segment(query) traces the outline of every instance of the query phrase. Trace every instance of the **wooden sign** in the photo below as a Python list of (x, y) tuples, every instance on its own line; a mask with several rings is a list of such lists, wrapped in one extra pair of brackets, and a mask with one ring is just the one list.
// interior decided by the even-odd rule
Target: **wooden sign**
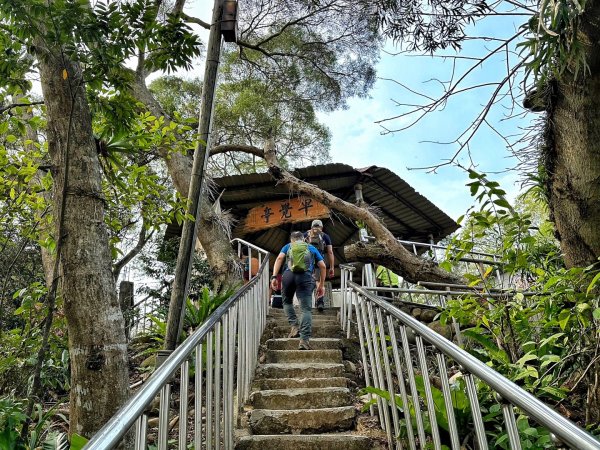
[(329, 208), (319, 202), (307, 197), (300, 197), (265, 203), (251, 209), (248, 213), (242, 227), (244, 233), (247, 233), (279, 226), (284, 223), (293, 223), (309, 221), (319, 218), (327, 218), (330, 214)]

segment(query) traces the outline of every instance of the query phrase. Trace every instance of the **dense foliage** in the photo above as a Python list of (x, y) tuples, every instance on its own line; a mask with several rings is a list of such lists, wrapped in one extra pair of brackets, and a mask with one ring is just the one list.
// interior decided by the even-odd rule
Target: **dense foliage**
[[(487, 364), (572, 419), (598, 433), (598, 374), (598, 323), (600, 319), (599, 289), (600, 271), (598, 264), (587, 267), (566, 269), (563, 264), (558, 243), (552, 235), (552, 227), (547, 218), (547, 208), (535, 194), (535, 188), (520, 198), (514, 209), (504, 198), (504, 192), (496, 182), (487, 180), (485, 175), (471, 171), (471, 190), (480, 202), (481, 209), (469, 215), (464, 224), (462, 234), (455, 237), (449, 251), (455, 258), (474, 249), (499, 255), (501, 277), (504, 287), (517, 288), (505, 296), (494, 298), (485, 296), (486, 288), (496, 287), (499, 281), (492, 267), (484, 273), (466, 275), (472, 286), (483, 286), (481, 294), (452, 300), (441, 317), (444, 322), (454, 319), (460, 323), (470, 351)], [(506, 448), (506, 435), (492, 430), (500, 429), (501, 411), (493, 406), (496, 402), (488, 388), (482, 384), (480, 391), (481, 401), (490, 425), (490, 434), (494, 435), (499, 448)], [(530, 448), (545, 448), (552, 445), (540, 427), (534, 432), (525, 432), (532, 443)]]

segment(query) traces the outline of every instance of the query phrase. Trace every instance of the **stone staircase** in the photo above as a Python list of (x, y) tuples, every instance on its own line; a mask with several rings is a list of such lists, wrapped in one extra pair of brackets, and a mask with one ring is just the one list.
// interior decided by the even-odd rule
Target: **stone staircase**
[(345, 371), (342, 356), (341, 330), (336, 319), (338, 309), (327, 309), (322, 313), (314, 312), (311, 343), (312, 350), (298, 350), (299, 339), (287, 339), (290, 328), (283, 310), (272, 309), (269, 314), (270, 322), (263, 337), (266, 348), (256, 372), (251, 394), (247, 409), (246, 426), (237, 442), (236, 449), (251, 450), (257, 449), (264, 450), (363, 450), (375, 448), (371, 439), (354, 431), (356, 412), (353, 393), (348, 387), (349, 381), (344, 375)]

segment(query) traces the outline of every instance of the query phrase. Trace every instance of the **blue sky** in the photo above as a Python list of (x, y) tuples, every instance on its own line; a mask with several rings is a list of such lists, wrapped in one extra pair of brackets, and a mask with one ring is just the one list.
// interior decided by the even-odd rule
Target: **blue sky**
[[(408, 130), (388, 134), (376, 121), (397, 115), (407, 110), (398, 107), (395, 102), (421, 104), (425, 101), (389, 79), (398, 81), (414, 90), (436, 98), (443, 93), (441, 85), (432, 79), (449, 80), (452, 74), (453, 60), (435, 57), (403, 54), (394, 56), (384, 53), (377, 68), (379, 78), (369, 99), (350, 99), (348, 109), (319, 116), (332, 130), (332, 160), (343, 161), (358, 167), (373, 164), (387, 167), (395, 172), (454, 219), (463, 214), (474, 203), (465, 184), (470, 181), (464, 171), (451, 166), (442, 167), (434, 173), (426, 170), (409, 170), (410, 168), (431, 166), (451, 158), (458, 148), (457, 144), (441, 145), (425, 141), (450, 142), (457, 138), (480, 112), (496, 86), (490, 86), (463, 93), (450, 99), (443, 111), (432, 112)], [(470, 144), (472, 162), (465, 151), (458, 159), (464, 167), (475, 163), (476, 170), (490, 174), (489, 178), (499, 181), (511, 200), (520, 192), (519, 174), (514, 171), (492, 174), (514, 166), (516, 162), (506, 147), (506, 143), (489, 128), (483, 125)], [(511, 37), (523, 17), (498, 17), (482, 21), (471, 27), (479, 36)], [(497, 81), (506, 73), (506, 55), (502, 54), (474, 71), (465, 81), (465, 86)], [(528, 125), (533, 115), (522, 119), (502, 120), (510, 103), (507, 99), (490, 112), (490, 121), (502, 134), (509, 135)], [(460, 55), (476, 56), (485, 54), (489, 48), (497, 46), (498, 42), (466, 42)], [(380, 124), (389, 129), (398, 129), (411, 123), (412, 116)], [(454, 78), (474, 62), (463, 60), (456, 64)], [(511, 55), (511, 61), (517, 61), (516, 55)], [(385, 48), (391, 52), (395, 50), (391, 47)]]
[[(433, 172), (409, 169), (437, 164), (451, 157), (457, 149), (457, 144), (441, 145), (425, 141), (449, 142), (457, 138), (479, 113), (495, 87), (491, 86), (463, 93), (449, 100), (443, 111), (432, 112), (415, 126), (400, 132), (388, 133), (376, 122), (405, 112), (395, 102), (415, 104), (424, 101), (389, 79), (396, 80), (419, 92), (435, 98), (442, 93), (441, 84), (432, 79), (449, 80), (452, 72), (452, 61), (430, 56), (404, 55), (393, 56), (384, 52), (377, 67), (378, 78), (369, 98), (349, 100), (347, 109), (330, 113), (319, 113), (319, 119), (330, 128), (332, 134), (331, 157), (333, 162), (342, 162), (358, 167), (374, 165), (386, 167), (395, 172), (454, 219), (465, 213), (473, 201), (465, 184), (470, 181), (464, 171), (450, 165)], [(515, 165), (504, 141), (485, 125), (470, 143), (472, 162), (476, 164), (476, 170), (490, 174), (488, 178), (498, 181), (507, 192), (510, 201), (520, 192), (519, 174), (514, 171), (495, 174)], [(478, 36), (510, 37), (523, 21), (523, 17), (506, 16), (486, 19), (473, 25), (469, 31), (475, 31)], [(506, 73), (506, 54), (501, 54), (472, 72), (464, 86), (496, 81)], [(529, 115), (525, 119), (502, 121), (510, 103), (505, 101), (493, 109), (489, 117), (491, 122), (503, 135), (511, 135), (518, 131), (518, 127), (526, 127), (534, 115)], [(213, 2), (209, 0), (195, 0), (188, 4), (187, 12), (209, 22)], [(479, 56), (499, 43), (476, 40), (465, 43), (462, 55)], [(409, 124), (410, 117), (383, 123), (389, 129), (397, 129)], [(462, 60), (455, 67), (456, 75), (474, 62)], [(464, 151), (459, 160), (465, 166), (471, 166), (471, 160)], [(385, 49), (391, 53), (397, 50), (389, 44)], [(517, 56), (511, 55), (511, 60), (516, 62)], [(451, 50), (445, 54), (454, 54)]]

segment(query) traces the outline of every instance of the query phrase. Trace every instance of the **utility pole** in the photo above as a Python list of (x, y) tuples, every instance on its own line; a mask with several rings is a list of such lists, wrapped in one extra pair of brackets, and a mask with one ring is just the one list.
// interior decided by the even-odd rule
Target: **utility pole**
[(202, 93), (200, 118), (198, 132), (200, 139), (196, 147), (194, 156), (191, 181), (188, 195), (187, 208), (187, 213), (194, 217), (196, 221), (184, 220), (183, 228), (169, 308), (164, 350), (158, 354), (157, 365), (160, 365), (175, 348), (183, 326), (183, 320), (185, 312), (185, 300), (188, 294), (189, 282), (197, 233), (197, 226), (203, 199), (203, 190), (205, 175), (211, 144), (212, 117), (218, 69), (222, 42), (221, 31), (221, 21), (223, 6), (223, 0), (215, 0), (214, 4), (209, 37), (207, 47), (207, 53)]

